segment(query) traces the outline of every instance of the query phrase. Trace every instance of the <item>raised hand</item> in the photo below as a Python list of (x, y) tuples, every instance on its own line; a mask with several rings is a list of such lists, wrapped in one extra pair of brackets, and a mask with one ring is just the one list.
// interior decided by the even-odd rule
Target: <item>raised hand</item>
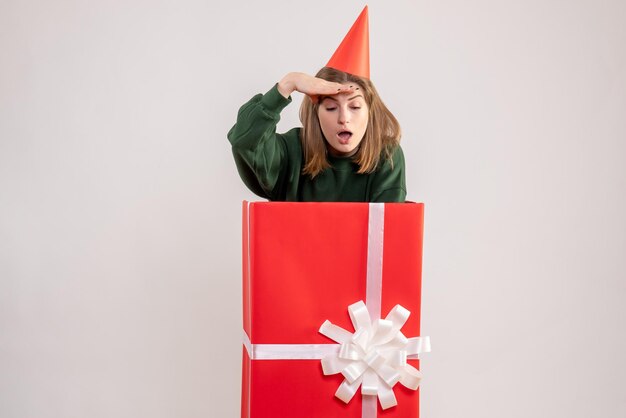
[(329, 81), (299, 72), (292, 72), (284, 76), (278, 84), (278, 91), (286, 98), (296, 91), (306, 94), (315, 102), (318, 96), (325, 95), (333, 95), (343, 93), (349, 93), (353, 92), (356, 86), (348, 85)]

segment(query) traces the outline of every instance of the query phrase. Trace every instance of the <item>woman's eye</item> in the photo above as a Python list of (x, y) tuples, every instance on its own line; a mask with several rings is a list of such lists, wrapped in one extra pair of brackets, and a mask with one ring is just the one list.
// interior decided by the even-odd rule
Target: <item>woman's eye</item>
[(328, 111), (332, 111), (336, 109), (336, 107), (327, 107), (326, 110)]
[(362, 108), (359, 106), (354, 106), (351, 108), (357, 110)]

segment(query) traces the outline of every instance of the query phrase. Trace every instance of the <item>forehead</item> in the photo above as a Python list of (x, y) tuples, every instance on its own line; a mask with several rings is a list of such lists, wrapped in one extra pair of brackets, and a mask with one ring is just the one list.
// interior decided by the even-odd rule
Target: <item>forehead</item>
[(343, 103), (361, 100), (364, 101), (364, 96), (360, 93), (356, 93), (347, 94), (343, 93), (341, 94), (337, 94), (329, 96), (323, 96), (319, 102), (322, 103), (327, 100), (338, 103)]

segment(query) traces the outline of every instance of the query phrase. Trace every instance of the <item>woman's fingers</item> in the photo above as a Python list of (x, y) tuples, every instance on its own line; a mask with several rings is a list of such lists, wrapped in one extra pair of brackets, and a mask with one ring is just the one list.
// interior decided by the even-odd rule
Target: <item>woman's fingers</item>
[(306, 93), (311, 99), (313, 103), (317, 103), (319, 96), (333, 96), (331, 95), (350, 93), (355, 90), (355, 86), (348, 84), (342, 84), (334, 82), (330, 82), (322, 79), (317, 78), (314, 82), (310, 87)]
[(322, 79), (316, 79), (322, 82), (315, 88), (315, 92), (319, 95), (331, 95), (343, 93), (347, 93), (352, 92), (354, 88), (352, 85), (342, 84), (334, 82), (330, 82)]
[(295, 72), (286, 75), (279, 83), (279, 90), (284, 97), (288, 97), (293, 91), (297, 91), (307, 95), (316, 103), (320, 96), (330, 96), (345, 93), (350, 93), (354, 91), (356, 87), (354, 83), (350, 84), (345, 84), (329, 81), (303, 73)]
[(350, 86), (335, 82), (328, 81), (323, 79), (301, 73), (298, 76), (296, 84), (297, 90), (303, 93), (311, 95), (330, 95), (348, 91), (351, 90)]

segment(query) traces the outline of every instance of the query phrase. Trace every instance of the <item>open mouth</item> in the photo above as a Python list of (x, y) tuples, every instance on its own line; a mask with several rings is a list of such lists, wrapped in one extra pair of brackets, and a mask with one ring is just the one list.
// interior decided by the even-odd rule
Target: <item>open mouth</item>
[(337, 136), (341, 144), (347, 144), (349, 141), (352, 135), (353, 134), (349, 131), (345, 130), (338, 132)]

